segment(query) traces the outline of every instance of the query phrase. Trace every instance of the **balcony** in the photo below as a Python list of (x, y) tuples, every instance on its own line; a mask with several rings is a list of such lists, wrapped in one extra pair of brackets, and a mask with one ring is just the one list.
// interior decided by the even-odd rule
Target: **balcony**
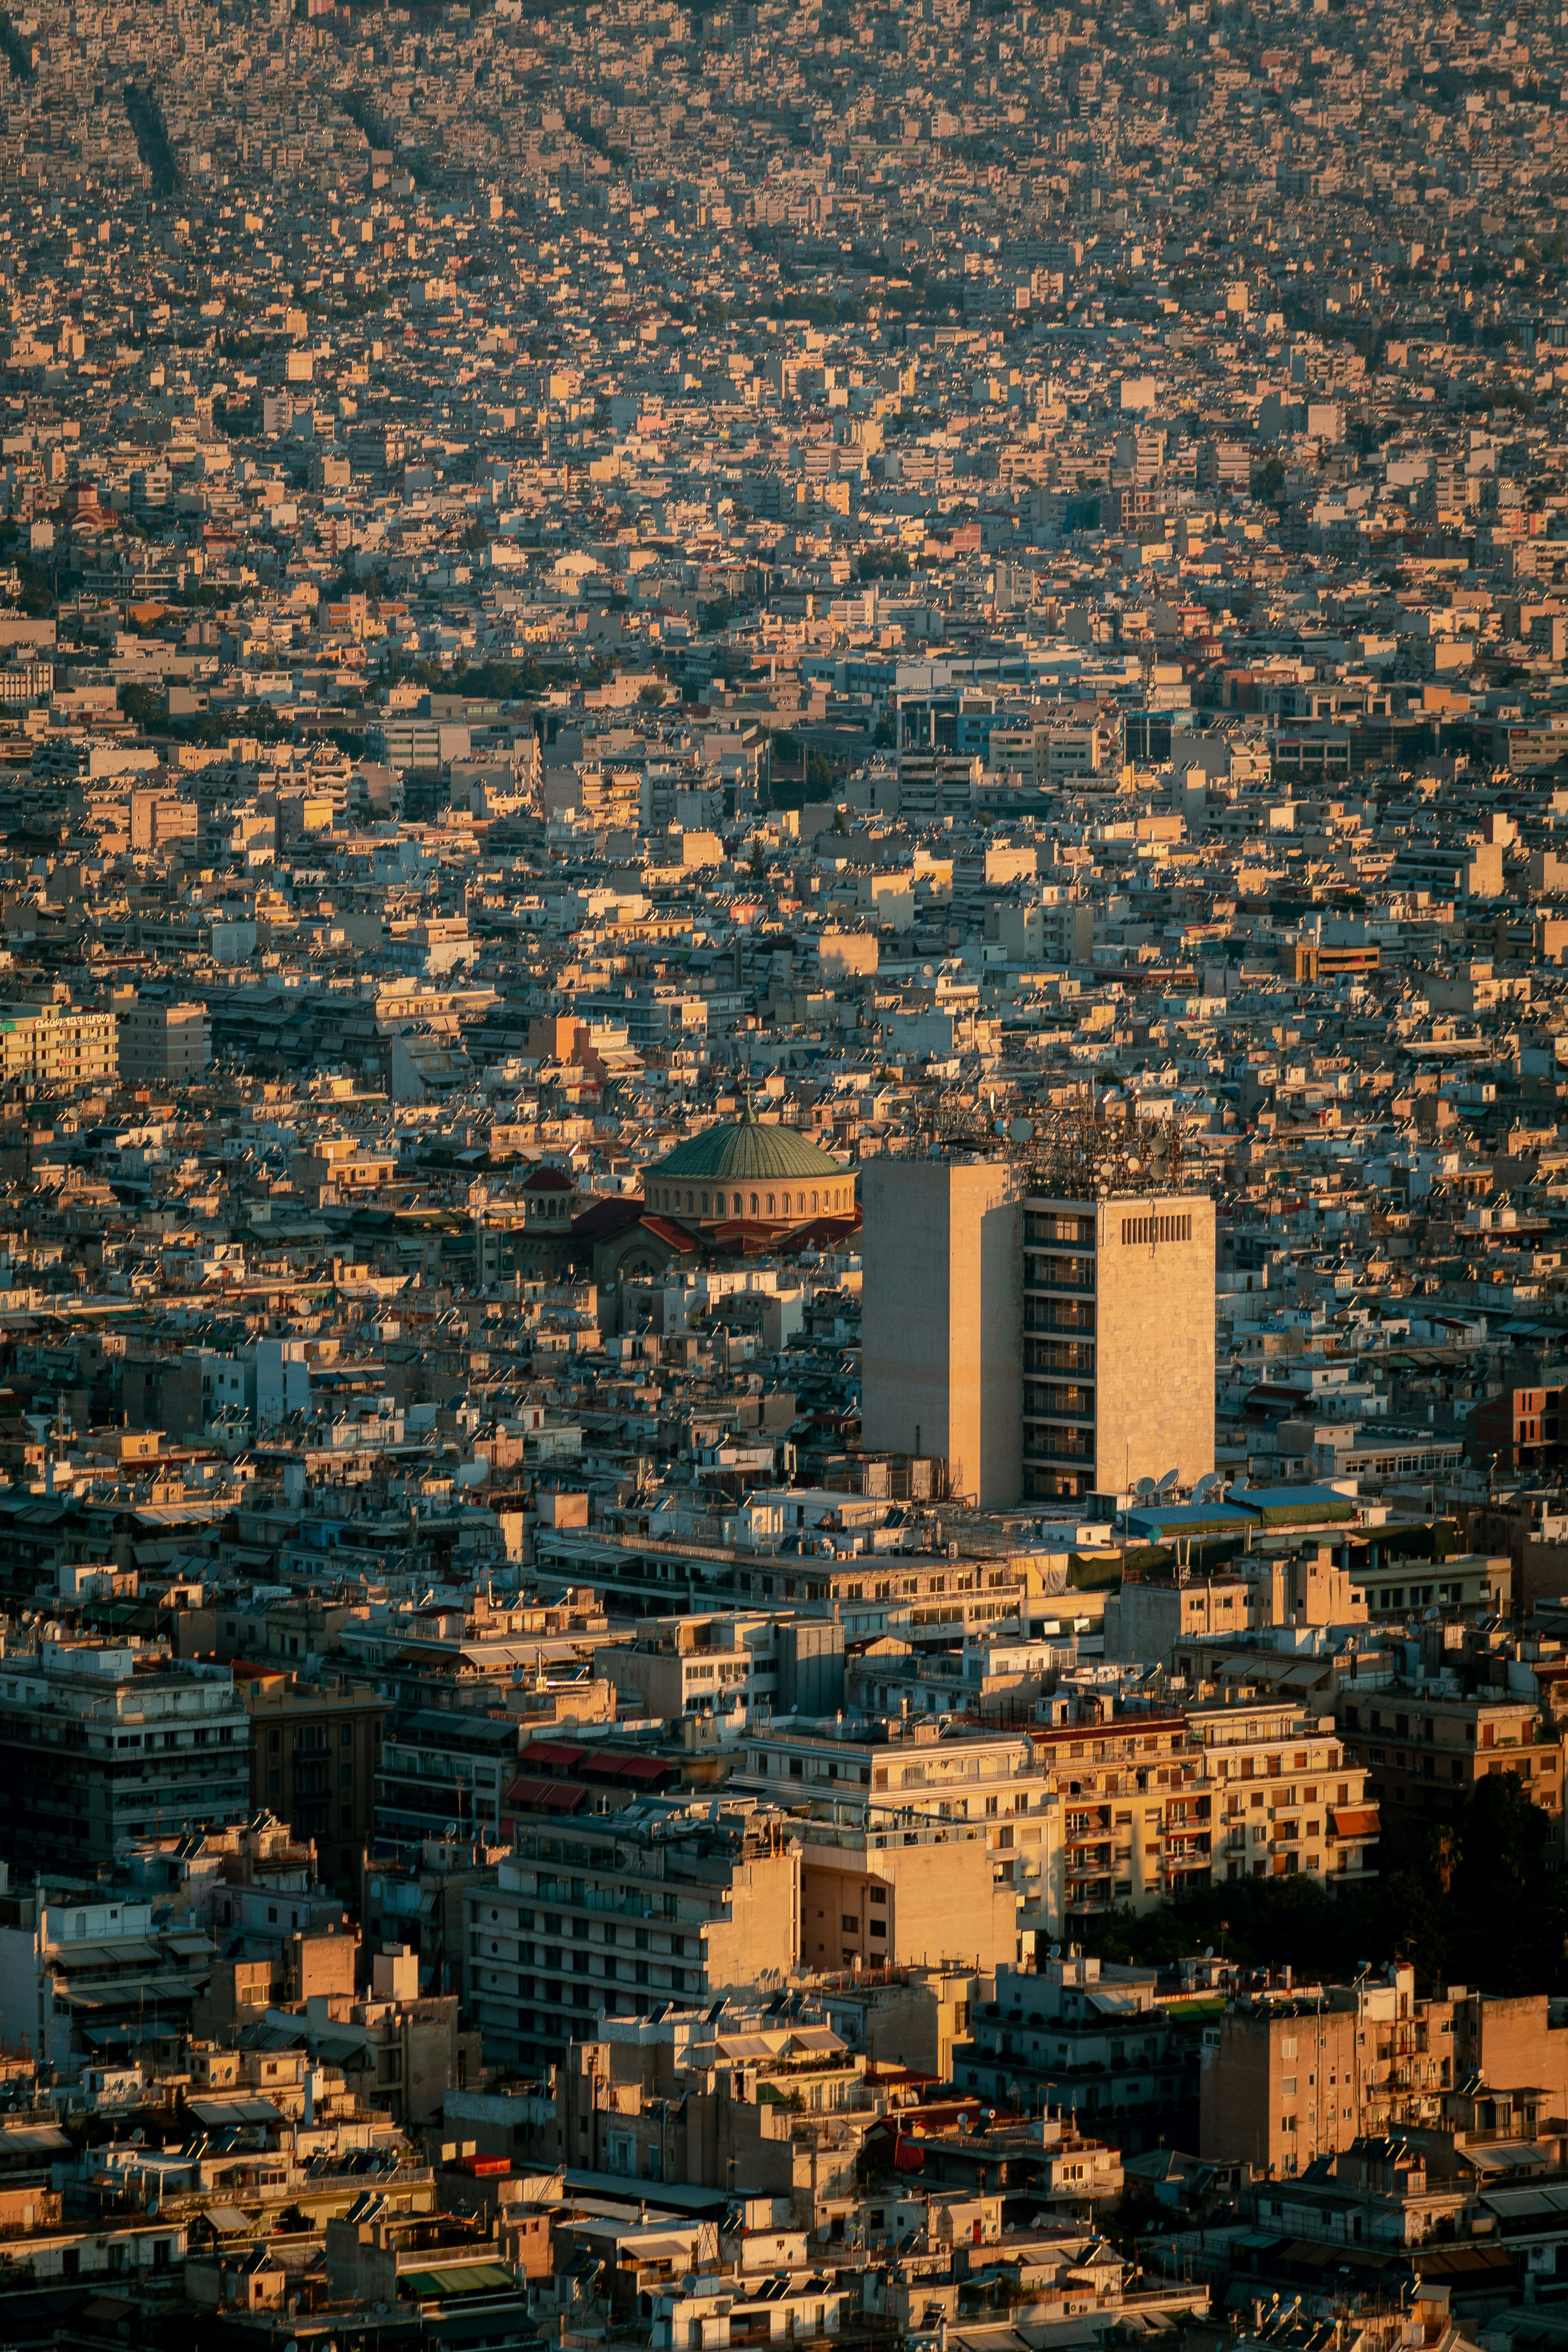
[(1026, 1257), (1025, 1272), (1025, 1288), (1037, 1292), (1093, 1296), (1096, 1286), (1096, 1263), (1093, 1257)]

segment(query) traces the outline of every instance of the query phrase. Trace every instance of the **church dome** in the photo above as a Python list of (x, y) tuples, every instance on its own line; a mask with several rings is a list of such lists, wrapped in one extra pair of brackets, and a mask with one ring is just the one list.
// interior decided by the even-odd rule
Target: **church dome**
[(679, 1180), (684, 1182), (731, 1183), (805, 1181), (853, 1181), (851, 1171), (789, 1125), (761, 1125), (749, 1110), (738, 1123), (715, 1127), (682, 1144), (644, 1172), (648, 1182)]

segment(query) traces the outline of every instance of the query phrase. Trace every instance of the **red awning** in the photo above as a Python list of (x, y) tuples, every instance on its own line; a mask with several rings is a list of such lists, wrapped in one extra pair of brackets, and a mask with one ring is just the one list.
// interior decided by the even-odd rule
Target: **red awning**
[(894, 2167), (900, 2171), (912, 2173), (923, 2171), (923, 2148), (910, 2139), (901, 2137), (896, 2140), (893, 2154)]
[(528, 1742), (521, 1752), (521, 1760), (531, 1764), (541, 1764), (563, 1769), (571, 1769), (579, 1764), (587, 1751), (581, 1746), (539, 1740)]
[(508, 1805), (537, 1810), (560, 1784), (536, 1778), (519, 1778), (508, 1789), (503, 1801)]
[(615, 1780), (649, 1782), (668, 1777), (675, 1768), (668, 1762), (656, 1757), (593, 1758), (584, 1768), (584, 1777)]
[(1331, 1815), (1335, 1834), (1340, 1837), (1355, 1838), (1378, 1835), (1380, 1827), (1379, 1814), (1375, 1809), (1335, 1809)]

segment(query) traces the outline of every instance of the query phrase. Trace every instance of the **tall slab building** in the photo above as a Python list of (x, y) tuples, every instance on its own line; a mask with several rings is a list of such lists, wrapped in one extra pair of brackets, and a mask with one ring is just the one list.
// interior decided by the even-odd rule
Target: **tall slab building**
[(1052, 1198), (1027, 1191), (1025, 1172), (1007, 1162), (889, 1159), (863, 1168), (862, 1442), (866, 1449), (945, 1456), (958, 1487), (991, 1510), (1122, 1489), (1173, 1471), (1186, 1486), (1213, 1467), (1215, 1434), (1215, 1213), (1207, 1195), (1191, 1192), (1114, 1192), (1091, 1199)]
[(1016, 1172), (1007, 1165), (982, 1161), (874, 1159), (862, 1166), (862, 1444), (867, 1449), (944, 1458), (956, 1492), (974, 1496), (983, 1509), (1010, 1507), (1021, 1492), (1019, 1200)]
[(1213, 1468), (1215, 1440), (1215, 1211), (1206, 1194), (1182, 1192), (1073, 1201), (1026, 1195), (1022, 1204), (1023, 1499), (1056, 1499), (1122, 1489), (1174, 1470), (1184, 1487)]

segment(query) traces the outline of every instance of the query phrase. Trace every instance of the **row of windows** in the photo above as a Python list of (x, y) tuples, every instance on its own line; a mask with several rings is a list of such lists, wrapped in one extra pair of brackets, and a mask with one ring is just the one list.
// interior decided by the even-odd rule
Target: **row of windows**
[[(515, 1957), (526, 1970), (536, 1966), (553, 1970), (564, 1970), (584, 1979), (595, 1970), (605, 1981), (622, 1980), (645, 1985), (654, 1982), (648, 1960), (618, 1958), (608, 1953), (593, 1965), (587, 1953), (567, 1953), (563, 1963), (561, 1950), (524, 1944), (517, 1953), (498, 1955), (502, 1967)], [(689, 1972), (679, 1967), (667, 1969), (658, 1968), (658, 1981), (675, 1990), (684, 1990), (689, 1981)], [(489, 1957), (481, 1954), (479, 1938), (474, 1939), (474, 1955), (476, 1961), (485, 1957), (491, 1981), (498, 1981), (500, 1969), (489, 1969), (489, 1958), (498, 1957), (496, 1945), (492, 1942)], [(540, 1985), (537, 1990), (540, 1998), (559, 2000), (562, 1996), (559, 1985)], [(527, 1978), (520, 1979), (518, 1990), (527, 1993)]]
[[(1367, 1727), (1374, 1733), (1393, 1730), (1396, 1738), (1415, 1738), (1430, 1743), (1437, 1740), (1436, 1718), (1428, 1715), (1418, 1717), (1419, 1730), (1413, 1736), (1409, 1714), (1394, 1712), (1391, 1721), (1385, 1710), (1375, 1707), (1369, 1710)], [(1458, 1725), (1450, 1718), (1443, 1722), (1443, 1738), (1446, 1744), (1460, 1736), (1472, 1746), (1477, 1741), (1478, 1728), (1474, 1720)], [(1479, 1745), (1489, 1748), (1498, 1742), (1500, 1731), (1495, 1722), (1481, 1723)], [(1344, 1709), (1344, 1724), (1352, 1731), (1362, 1729), (1360, 1705), (1347, 1705)], [(1505, 1743), (1517, 1735), (1517, 1718), (1500, 1735)]]
[(1089, 1461), (1094, 1458), (1095, 1433), (1092, 1426), (1054, 1426), (1035, 1424), (1026, 1428), (1023, 1451), (1026, 1458), (1047, 1461)]
[[(543, 1882), (541, 1892), (557, 1900), (569, 1899), (599, 1912), (639, 1906), (639, 1916), (654, 1917), (653, 1897), (617, 1889), (586, 1888), (583, 1879)], [(491, 1906), (489, 1913), (492, 1934), (539, 1929), (549, 1937), (567, 1936), (584, 1942), (589, 1939), (594, 1923), (586, 1918), (563, 1918), (560, 1913), (520, 1910), (502, 1922), (499, 1907)], [(678, 1896), (668, 1894), (660, 1898), (662, 1916), (667, 1921), (679, 1918)], [(684, 1952), (687, 1939), (679, 1934), (669, 1935), (668, 1948), (679, 1956)], [(624, 1937), (625, 1931), (603, 1925), (601, 1934), (607, 1944)], [(647, 1948), (645, 1930), (637, 1929), (637, 1948)], [(667, 1948), (662, 1936), (656, 1949)]]
[(1067, 1384), (1026, 1384), (1024, 1398), (1024, 1412), (1030, 1416), (1080, 1417), (1093, 1414), (1095, 1410), (1095, 1393), (1092, 1387), (1078, 1383)]
[[(167, 1732), (161, 1735), (150, 1732), (145, 1735), (145, 1747), (150, 1749), (157, 1746), (161, 1736), (163, 1747), (166, 1749), (174, 1748), (184, 1739), (196, 1746), (205, 1745), (210, 1736), (205, 1728), (188, 1733)], [(119, 1735), (117, 1745), (120, 1749), (142, 1748), (143, 1734)], [(224, 1727), (217, 1729), (216, 1738), (220, 1743), (233, 1743), (235, 1737), (233, 1727)]]
[(763, 1193), (686, 1189), (668, 1186), (653, 1186), (650, 1207), (676, 1213), (683, 1213), (773, 1218), (820, 1213), (847, 1213), (853, 1202), (853, 1186), (847, 1184), (816, 1189)]
[(1024, 1491), (1026, 1498), (1043, 1500), (1074, 1499), (1092, 1491), (1093, 1469), (1048, 1468), (1026, 1466), (1024, 1478)]
[(1024, 1370), (1027, 1372), (1058, 1372), (1092, 1376), (1095, 1371), (1096, 1350), (1093, 1342), (1067, 1339), (1032, 1339), (1026, 1342)]
[(1054, 1213), (1026, 1213), (1024, 1221), (1026, 1244), (1060, 1244), (1079, 1247), (1092, 1247), (1096, 1242), (1094, 1217)]
[(1026, 1297), (1024, 1305), (1024, 1321), (1026, 1329), (1092, 1334), (1095, 1329), (1095, 1307), (1088, 1297)]
[[(323, 1753), (331, 1744), (331, 1727), (312, 1726), (293, 1731), (290, 1751), (296, 1755)], [(342, 1721), (338, 1729), (338, 1745), (345, 1749), (353, 1745), (353, 1724)], [(281, 1751), (281, 1729), (276, 1727), (269, 1727), (268, 1736), (268, 1752), (275, 1755)], [(379, 1741), (381, 1730), (376, 1727), (374, 1737)]]
[(1026, 1285), (1032, 1287), (1092, 1293), (1095, 1287), (1096, 1260), (1093, 1256), (1044, 1255), (1031, 1255), (1025, 1259), (1025, 1276)]

